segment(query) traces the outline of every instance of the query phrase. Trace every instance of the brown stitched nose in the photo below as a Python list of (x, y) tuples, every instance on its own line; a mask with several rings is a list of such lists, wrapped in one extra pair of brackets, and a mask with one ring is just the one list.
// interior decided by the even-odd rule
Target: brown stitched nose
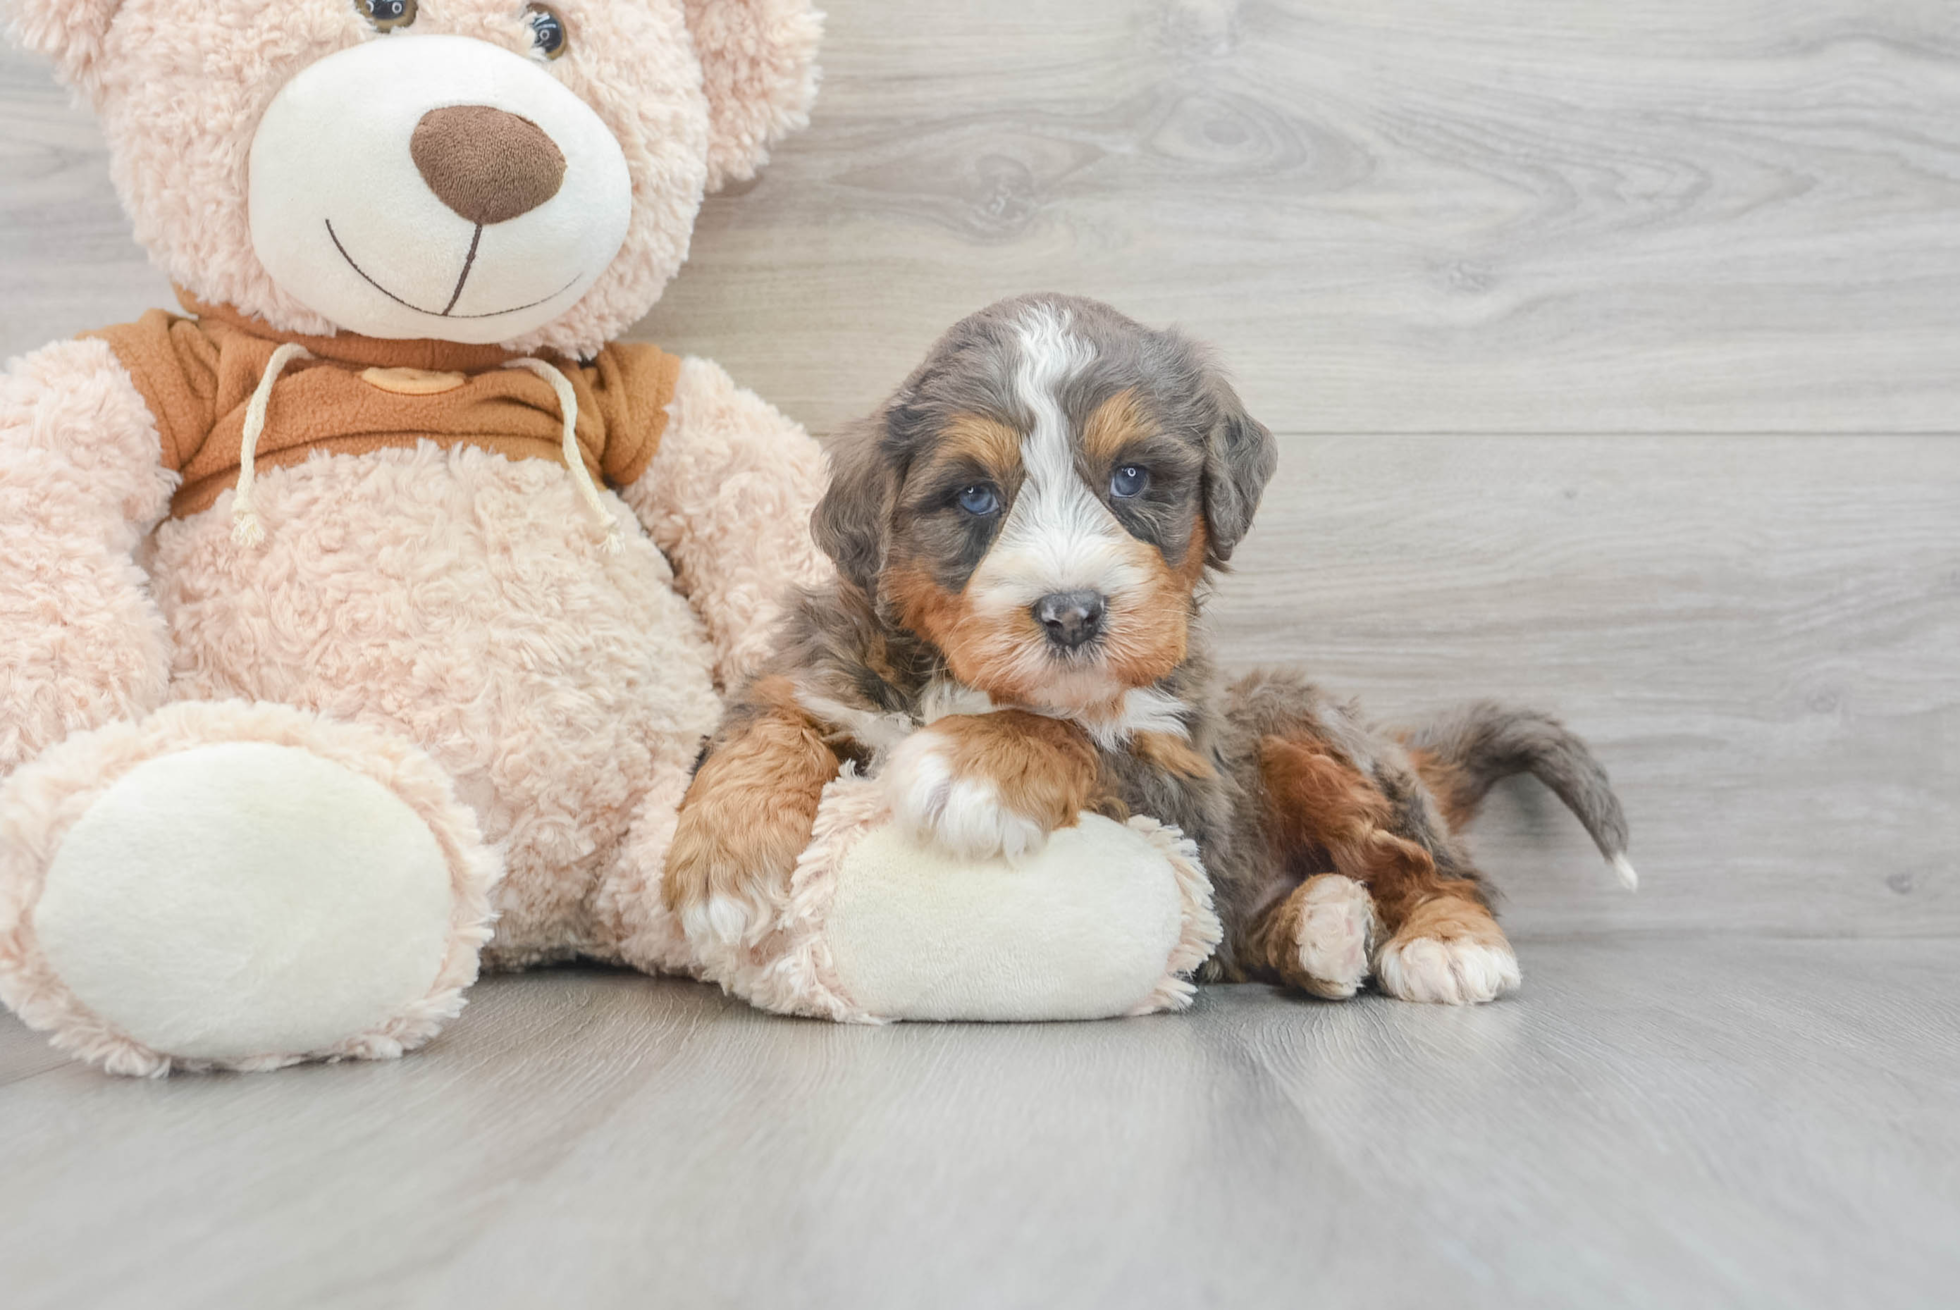
[(411, 155), (425, 182), (442, 202), (465, 219), (483, 226), (503, 222), (534, 210), (558, 194), (567, 166), (561, 150), (545, 131), (529, 120), (490, 106), (468, 105), (434, 109), (423, 116), (411, 137)]

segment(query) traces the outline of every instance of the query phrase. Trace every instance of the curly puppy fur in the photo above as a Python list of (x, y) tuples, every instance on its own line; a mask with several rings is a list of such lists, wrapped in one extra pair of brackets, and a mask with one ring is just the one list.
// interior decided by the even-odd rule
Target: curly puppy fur
[(774, 922), (825, 784), (848, 765), (882, 781), (897, 821), (961, 855), (1015, 857), (1088, 810), (1152, 815), (1195, 838), (1213, 882), (1227, 937), (1206, 971), (1213, 980), (1270, 980), (1335, 1000), (1354, 994), (1368, 977), (1406, 1000), (1483, 1002), (1517, 986), (1518, 972), (1479, 875), (1456, 836), (1497, 778), (1529, 771), (1553, 787), (1627, 879), (1625, 818), (1603, 772), (1580, 741), (1545, 715), (1478, 703), (1408, 733), (1383, 732), (1294, 672), (1261, 671), (1222, 687), (1198, 621), (1208, 584), (1248, 531), (1277, 449), (1203, 351), (1175, 333), (1148, 329), (1095, 302), (1045, 294), (1002, 302), (956, 325), (878, 413), (832, 446), (833, 480), (813, 525), (839, 576), (800, 596), (780, 649), (722, 722), (682, 808), (665, 885), (669, 903), (714, 976), (746, 965)]

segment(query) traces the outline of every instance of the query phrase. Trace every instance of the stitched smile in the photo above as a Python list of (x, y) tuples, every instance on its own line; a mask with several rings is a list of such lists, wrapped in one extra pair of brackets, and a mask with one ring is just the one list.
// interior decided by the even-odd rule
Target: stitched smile
[(398, 296), (361, 268), (337, 237), (330, 220), (325, 220), (326, 230), (336, 249), (353, 270), (372, 286), (397, 304), (427, 316), (462, 320), (488, 318), (522, 311), (545, 303), (569, 290), (580, 279), (578, 274), (557, 291), (532, 302), (492, 312), (460, 315), (450, 313), (460, 297), (475, 260), (482, 232), (482, 224), (477, 225), (462, 271), (450, 300), (442, 311), (432, 311), (413, 304)]

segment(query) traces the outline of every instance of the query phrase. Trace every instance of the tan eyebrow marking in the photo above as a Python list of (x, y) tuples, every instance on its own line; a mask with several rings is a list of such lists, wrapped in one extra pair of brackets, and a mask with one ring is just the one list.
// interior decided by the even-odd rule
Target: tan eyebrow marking
[(1095, 463), (1113, 462), (1125, 450), (1153, 432), (1154, 426), (1140, 396), (1134, 388), (1128, 388), (1113, 395), (1101, 403), (1089, 417), (1082, 429), (1082, 446), (1085, 454)]
[(935, 455), (935, 464), (965, 458), (1001, 476), (1013, 471), (1019, 461), (1021, 440), (1020, 434), (1001, 421), (977, 414), (961, 413), (953, 416), (942, 429), (939, 448)]

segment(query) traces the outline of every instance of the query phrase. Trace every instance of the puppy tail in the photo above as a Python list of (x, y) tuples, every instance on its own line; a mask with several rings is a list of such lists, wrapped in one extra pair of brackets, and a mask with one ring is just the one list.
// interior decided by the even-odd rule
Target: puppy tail
[(1551, 715), (1485, 701), (1462, 706), (1402, 735), (1419, 773), (1443, 807), (1453, 828), (1467, 824), (1492, 786), (1507, 777), (1528, 772), (1550, 788), (1583, 824), (1618, 878), (1630, 890), (1637, 889), (1638, 875), (1627, 857), (1628, 828), (1624, 812), (1604, 770), (1584, 742)]

